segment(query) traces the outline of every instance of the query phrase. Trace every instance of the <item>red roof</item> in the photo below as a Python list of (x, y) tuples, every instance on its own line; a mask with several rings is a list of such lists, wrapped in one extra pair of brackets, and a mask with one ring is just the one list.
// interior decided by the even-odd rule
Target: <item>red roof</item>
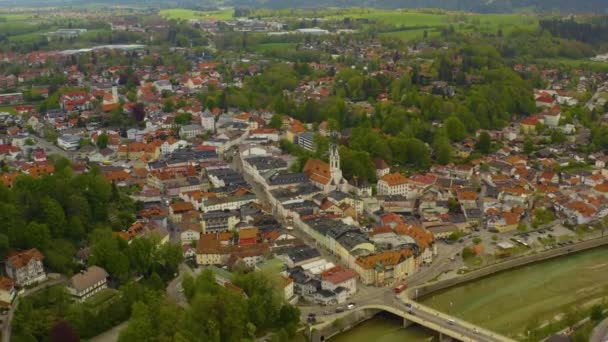
[(337, 285), (349, 280), (357, 278), (357, 273), (351, 269), (340, 267), (342, 266), (336, 266), (332, 268), (325, 271), (321, 274), (321, 278), (326, 281), (330, 282)]

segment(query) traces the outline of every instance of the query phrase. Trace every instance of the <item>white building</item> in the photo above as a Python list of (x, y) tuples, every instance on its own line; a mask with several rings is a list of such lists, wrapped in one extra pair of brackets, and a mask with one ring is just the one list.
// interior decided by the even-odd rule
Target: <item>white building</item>
[(215, 118), (213, 114), (208, 110), (205, 110), (202, 115), (200, 115), (201, 124), (202, 128), (206, 131), (214, 132), (215, 130)]
[(92, 266), (85, 270), (81, 271), (80, 273), (75, 275), (70, 279), (70, 283), (68, 285), (68, 291), (77, 301), (82, 302), (97, 293), (106, 288), (107, 288), (107, 280), (108, 274), (103, 268), (96, 266)]
[(61, 135), (57, 140), (57, 145), (64, 150), (69, 151), (73, 151), (78, 149), (80, 145), (80, 140), (82, 139), (78, 136), (74, 135)]

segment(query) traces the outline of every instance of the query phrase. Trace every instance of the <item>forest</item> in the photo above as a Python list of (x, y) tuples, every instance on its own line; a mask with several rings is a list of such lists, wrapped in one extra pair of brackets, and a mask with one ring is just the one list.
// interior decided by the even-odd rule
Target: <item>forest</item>
[(133, 201), (113, 184), (107, 182), (97, 167), (93, 167), (90, 172), (77, 174), (73, 170), (68, 159), (56, 156), (53, 163), (54, 173), (36, 178), (26, 175), (19, 175), (10, 189), (0, 184), (0, 219), (3, 223), (0, 227), (0, 258), (5, 259), (10, 250), (37, 248), (44, 254), (47, 271), (70, 275), (85, 267), (75, 261), (74, 257), (80, 248), (89, 247), (92, 252), (87, 263), (105, 268), (113, 280), (119, 283), (124, 283), (136, 276), (149, 276), (155, 273), (164, 280), (172, 278), (182, 260), (181, 247), (168, 243), (156, 249), (157, 241), (151, 238), (138, 239), (129, 245), (125, 240), (113, 237), (112, 232), (121, 231), (129, 227), (135, 220), (138, 204)]

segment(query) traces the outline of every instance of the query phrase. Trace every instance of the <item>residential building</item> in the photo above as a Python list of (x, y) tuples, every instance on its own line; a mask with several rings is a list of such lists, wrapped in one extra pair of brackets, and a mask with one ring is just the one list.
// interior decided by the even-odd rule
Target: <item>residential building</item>
[(203, 129), (204, 128), (199, 125), (193, 124), (189, 125), (181, 126), (179, 134), (181, 138), (186, 139), (190, 139), (198, 136), (204, 133)]
[(357, 290), (357, 274), (354, 270), (341, 267), (342, 266), (335, 266), (335, 267), (325, 271), (321, 273), (321, 285), (323, 289), (330, 290), (334, 290), (339, 287), (345, 287), (348, 291), (349, 295), (355, 294)]
[(205, 131), (214, 132), (215, 130), (215, 117), (211, 111), (207, 110), (205, 110), (200, 117), (201, 122), (201, 126)]
[(108, 274), (105, 269), (98, 266), (92, 266), (71, 277), (68, 286), (68, 291), (78, 302), (82, 302), (104, 289), (107, 288), (107, 280)]
[(311, 132), (303, 132), (297, 136), (297, 145), (301, 146), (305, 149), (309, 151), (314, 151), (315, 149), (314, 138), (314, 134)]
[(13, 279), (6, 277), (0, 277), (0, 306), (4, 306), (6, 307), (11, 305), (16, 295), (15, 287), (15, 283)]
[(57, 138), (57, 145), (61, 148), (67, 151), (74, 151), (78, 149), (80, 145), (80, 140), (82, 139), (78, 136), (74, 135), (63, 135)]
[(15, 253), (9, 256), (6, 262), (5, 269), (7, 276), (13, 279), (18, 286), (27, 286), (39, 282), (44, 281), (46, 277), (42, 261), (44, 257), (41, 252), (34, 248), (32, 249)]

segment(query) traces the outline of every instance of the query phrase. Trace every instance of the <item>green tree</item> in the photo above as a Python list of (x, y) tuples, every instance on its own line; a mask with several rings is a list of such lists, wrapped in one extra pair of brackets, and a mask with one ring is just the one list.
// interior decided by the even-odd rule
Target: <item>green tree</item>
[(189, 124), (192, 120), (192, 114), (190, 113), (183, 113), (175, 116), (174, 122), (178, 125), (184, 125)]
[(283, 122), (283, 116), (280, 114), (274, 114), (271, 119), (269, 125), (271, 127), (278, 130), (282, 128)]
[(104, 131), (98, 136), (96, 144), (99, 149), (103, 149), (107, 147), (109, 139), (109, 135)]
[(148, 306), (144, 303), (140, 302), (135, 302), (133, 306), (131, 317), (127, 326), (124, 330), (120, 332), (118, 340), (119, 342), (140, 341), (151, 341), (156, 338), (155, 334), (154, 317), (152, 317)]
[(476, 149), (480, 152), (484, 154), (487, 154), (491, 152), (491, 145), (492, 147), (491, 139), (490, 135), (486, 132), (484, 131), (479, 134), (478, 140), (476, 144)]
[(443, 136), (435, 140), (434, 146), (434, 150), (437, 163), (444, 165), (448, 164), (451, 160), (452, 148), (450, 143), (447, 138)]
[(593, 305), (591, 309), (591, 314), (590, 316), (593, 321), (598, 322), (602, 320), (604, 315), (603, 314), (603, 308), (601, 305), (597, 304), (595, 305)]
[(523, 150), (524, 153), (528, 155), (532, 154), (534, 152), (535, 148), (535, 147), (534, 143), (530, 137), (526, 137), (524, 141)]
[(448, 137), (451, 141), (462, 141), (466, 136), (466, 130), (465, 126), (459, 118), (455, 116), (451, 116), (444, 121), (444, 128), (446, 133)]

